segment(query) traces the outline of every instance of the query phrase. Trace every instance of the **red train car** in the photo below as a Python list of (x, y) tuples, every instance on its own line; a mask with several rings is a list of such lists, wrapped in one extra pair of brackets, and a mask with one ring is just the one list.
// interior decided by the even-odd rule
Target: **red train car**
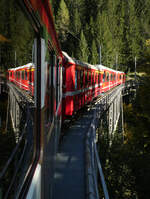
[[(63, 75), (62, 79), (63, 79), (62, 91), (63, 95), (62, 106), (62, 110), (63, 120), (67, 117), (72, 115), (86, 104), (91, 101), (102, 93), (106, 92), (116, 86), (125, 82), (125, 75), (123, 72), (114, 70), (110, 68), (106, 67), (102, 65), (93, 65), (79, 61), (69, 57), (67, 53), (63, 52)], [(33, 97), (34, 91), (34, 71), (35, 69), (33, 64), (29, 62), (29, 64), (19, 67), (13, 69), (9, 69), (9, 80), (14, 83), (22, 89), (30, 92)], [(49, 104), (48, 100), (46, 104)]]
[(71, 116), (82, 107), (94, 98), (100, 95), (101, 93), (106, 92), (116, 86), (125, 82), (125, 76), (123, 72), (117, 71), (114, 70), (109, 68), (102, 65), (89, 65), (91, 64), (81, 62), (70, 57), (69, 57), (67, 53), (63, 52), (64, 57), (63, 84), (63, 114), (64, 118), (67, 116)]
[(8, 70), (9, 76), (9, 81), (13, 82), (19, 87), (22, 89), (30, 92), (33, 97), (34, 93), (34, 72), (35, 68), (33, 64), (31, 63), (27, 64), (26, 65), (14, 68)]

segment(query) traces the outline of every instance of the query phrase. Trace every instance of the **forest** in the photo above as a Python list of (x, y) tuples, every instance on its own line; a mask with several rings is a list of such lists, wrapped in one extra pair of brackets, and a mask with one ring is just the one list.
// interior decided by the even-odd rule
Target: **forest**
[[(59, 40), (62, 50), (67, 52), (71, 56), (77, 59), (94, 64), (100, 63), (99, 52), (101, 48), (101, 63), (109, 67), (125, 71), (134, 71), (134, 61), (136, 56), (136, 58), (138, 65), (149, 58), (150, 48), (150, 11), (149, 13), (150, 4), (150, 0), (128, 0), (124, 1), (120, 0), (50, 0), (53, 10), (54, 18)], [(32, 44), (31, 42), (33, 35), (31, 28), (28, 22), (19, 7), (14, 5), (14, 0), (11, 0), (6, 4), (5, 0), (0, 0), (0, 7), (4, 9), (0, 14), (0, 65), (5, 68), (8, 68), (13, 65), (21, 65), (30, 61), (32, 56)]]
[(120, 0), (57, 0), (51, 0), (53, 7), (54, 16), (59, 39), (63, 50), (71, 54), (69, 55), (80, 60), (94, 64), (100, 63), (99, 54), (99, 50), (101, 47), (102, 64), (115, 69), (122, 70), (129, 74), (135, 70), (135, 56), (137, 63), (137, 79), (140, 84), (139, 88), (137, 91), (136, 97), (131, 103), (124, 103), (124, 141), (117, 136), (114, 139), (112, 145), (108, 147), (107, 141), (102, 139), (100, 148), (101, 148), (100, 156), (102, 160), (105, 177), (110, 197), (116, 199), (149, 199), (150, 195), (149, 187), (150, 181), (150, 170), (149, 166), (150, 162), (150, 137), (149, 133), (150, 121), (150, 65), (150, 0), (128, 0), (124, 1)]
[[(71, 56), (82, 61), (94, 64), (100, 64), (100, 58), (99, 52), (101, 48), (101, 63), (108, 67), (123, 71), (129, 74), (135, 70), (135, 56), (137, 61), (137, 72), (140, 72), (137, 78), (141, 84), (134, 102), (128, 104), (124, 104), (124, 121), (125, 125), (124, 140), (115, 139), (111, 147), (107, 150), (105, 142), (102, 143), (103, 148), (102, 153), (103, 167), (109, 191), (111, 198), (118, 199), (150, 199), (150, 193), (149, 187), (150, 181), (150, 137), (149, 133), (150, 119), (150, 29), (150, 0), (50, 0), (52, 7), (58, 37), (62, 50), (67, 52)], [(32, 49), (34, 33), (29, 23), (19, 7), (16, 4), (14, 7), (14, 0), (9, 0), (6, 5), (6, 0), (0, 0), (0, 7), (3, 11), (0, 14), (0, 71), (17, 66), (25, 64), (32, 61)]]
[(140, 1), (142, 0), (129, 0), (125, 1), (119, 0), (79, 0), (71, 1), (59, 0), (55, 1), (51, 0), (52, 2), (59, 39), (61, 42), (63, 50), (70, 52), (70, 55), (78, 59), (94, 64), (99, 63), (99, 50), (101, 46), (102, 64), (114, 68), (125, 71), (129, 70), (134, 71), (134, 58), (136, 58), (139, 64), (145, 60), (145, 57), (150, 53), (149, 49), (150, 27), (150, 14), (149, 10), (150, 6), (150, 1), (148, 0)]

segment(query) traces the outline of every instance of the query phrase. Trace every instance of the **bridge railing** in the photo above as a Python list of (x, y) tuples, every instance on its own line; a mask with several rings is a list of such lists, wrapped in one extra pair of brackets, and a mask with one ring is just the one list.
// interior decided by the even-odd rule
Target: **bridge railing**
[(123, 96), (131, 94), (132, 91), (136, 91), (140, 84), (137, 80), (128, 80), (127, 82), (126, 80), (123, 91)]
[(101, 164), (97, 150), (96, 139), (97, 114), (95, 108), (95, 111), (93, 119), (88, 132), (87, 134), (86, 145), (86, 175), (87, 193), (87, 198), (90, 199), (98, 199), (100, 198), (99, 193), (98, 186), (99, 188), (98, 181), (98, 175), (96, 174), (100, 174), (99, 175), (101, 182), (105, 199), (109, 199), (109, 196), (103, 173)]
[[(98, 199), (102, 197), (99, 194), (99, 190), (98, 188), (101, 183), (101, 185), (104, 196), (105, 199), (109, 199), (108, 189), (107, 188), (102, 168), (100, 159), (97, 148), (96, 139), (96, 130), (99, 125), (100, 120), (101, 120), (104, 113), (105, 112), (107, 112), (109, 108), (118, 95), (122, 95), (122, 90), (124, 87), (124, 85), (120, 85), (110, 92), (104, 95), (100, 100), (95, 106), (93, 110), (93, 118), (88, 131), (87, 133), (86, 142), (86, 176), (87, 198), (90, 199)], [(97, 180), (100, 179), (100, 182)]]
[(18, 142), (12, 152), (2, 171), (0, 174), (0, 194), (3, 199), (12, 198), (16, 198), (17, 194), (19, 194), (19, 191), (28, 168), (31, 160), (32, 160), (33, 148), (33, 120), (31, 112), (28, 107), (27, 111), (27, 115), (25, 124), (20, 136)]

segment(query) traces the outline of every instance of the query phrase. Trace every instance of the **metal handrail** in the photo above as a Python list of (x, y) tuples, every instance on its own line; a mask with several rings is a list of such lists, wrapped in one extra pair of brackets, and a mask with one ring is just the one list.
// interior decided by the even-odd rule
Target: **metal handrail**
[(119, 92), (121, 92), (124, 86), (125, 85), (120, 85), (120, 86), (116, 88), (106, 95), (105, 95), (101, 98), (100, 99), (96, 105), (93, 115), (93, 118), (88, 130), (86, 140), (86, 173), (87, 179), (86, 177), (87, 185), (87, 198), (90, 199), (98, 199), (100, 198), (98, 190), (97, 175), (96, 173), (98, 168), (98, 171), (100, 178), (104, 195), (105, 199), (109, 199), (109, 196), (107, 187), (105, 181), (99, 156), (97, 149), (96, 142), (96, 127), (97, 129), (99, 119), (100, 119), (105, 111), (107, 111), (113, 100), (115, 99)]
[(109, 196), (107, 186), (105, 182), (105, 180), (102, 168), (100, 160), (97, 149), (96, 142), (94, 142), (94, 150), (96, 157), (96, 161), (99, 171), (101, 181), (102, 185), (105, 198), (105, 199), (109, 199)]

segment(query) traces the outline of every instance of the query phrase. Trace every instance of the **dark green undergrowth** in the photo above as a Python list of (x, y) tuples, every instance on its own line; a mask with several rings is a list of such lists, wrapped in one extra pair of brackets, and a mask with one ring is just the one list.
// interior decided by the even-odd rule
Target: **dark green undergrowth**
[(137, 91), (136, 98), (132, 103), (128, 104), (124, 104), (124, 132), (123, 136), (118, 136), (117, 131), (115, 136), (111, 145), (110, 146), (105, 138), (101, 142), (101, 147), (100, 154), (102, 161), (106, 182), (108, 187), (109, 193), (111, 199), (150, 199), (150, 191), (149, 187), (150, 181), (150, 132), (150, 84), (150, 77), (148, 72), (147, 75), (142, 76), (140, 80), (141, 85)]

